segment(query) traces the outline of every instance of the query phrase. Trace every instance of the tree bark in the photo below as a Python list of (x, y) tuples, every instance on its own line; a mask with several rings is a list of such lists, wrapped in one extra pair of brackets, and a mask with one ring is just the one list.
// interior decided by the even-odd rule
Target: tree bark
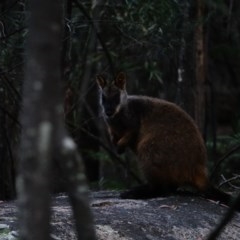
[(204, 127), (205, 113), (205, 56), (204, 35), (204, 29), (203, 25), (204, 13), (204, 1), (202, 0), (197, 0), (196, 3), (196, 19), (195, 40), (196, 44), (195, 61), (196, 72), (195, 99), (195, 120), (201, 132), (203, 132)]
[(25, 240), (43, 240), (50, 239), (50, 195), (51, 191), (50, 176), (52, 167), (53, 159), (57, 159), (62, 171), (68, 182), (68, 192), (73, 209), (76, 222), (77, 231), (79, 240), (92, 240), (96, 239), (93, 225), (93, 221), (88, 204), (88, 189), (86, 184), (83, 166), (81, 159), (77, 152), (76, 146), (70, 137), (68, 137), (64, 128), (62, 98), (63, 100), (60, 65), (61, 67), (62, 23), (62, 1), (36, 0), (30, 1), (30, 23), (29, 36), (26, 53), (27, 59), (23, 96), (23, 109), (21, 117), (23, 130), (21, 139), (19, 173), (18, 180), (19, 204), (20, 239)]
[(23, 110), (21, 116), (22, 128), (22, 134), (20, 150), (20, 161), (18, 182), (19, 200), (19, 220), (21, 224), (20, 238), (26, 240), (37, 240), (50, 239), (50, 186), (49, 181), (50, 177), (51, 157), (53, 153), (53, 136), (55, 132), (54, 126), (54, 122), (59, 115), (59, 105), (60, 87), (58, 87), (60, 78), (60, 60), (61, 38), (62, 12), (61, 1), (33, 0), (30, 3), (29, 35), (26, 49), (27, 61), (25, 69), (25, 79), (23, 91)]

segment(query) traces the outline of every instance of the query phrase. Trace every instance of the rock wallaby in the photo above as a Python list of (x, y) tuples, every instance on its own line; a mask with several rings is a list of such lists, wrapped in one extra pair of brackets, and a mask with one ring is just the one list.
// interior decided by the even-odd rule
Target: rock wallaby
[(171, 192), (180, 187), (186, 186), (190, 186), (202, 193), (208, 193), (209, 198), (221, 200), (225, 203), (229, 202), (230, 196), (218, 190), (210, 185), (208, 178), (206, 166), (207, 154), (204, 142), (200, 133), (192, 118), (184, 111), (176, 105), (167, 101), (145, 96), (128, 96), (126, 89), (126, 78), (124, 73), (119, 73), (113, 81), (109, 81), (102, 75), (97, 75), (97, 81), (100, 91), (100, 104), (103, 110), (103, 114), (107, 124), (111, 139), (119, 152), (122, 152), (127, 146), (134, 151), (138, 159), (138, 164), (146, 179), (147, 184), (133, 189), (122, 194), (121, 198), (147, 198), (159, 196), (165, 193)]

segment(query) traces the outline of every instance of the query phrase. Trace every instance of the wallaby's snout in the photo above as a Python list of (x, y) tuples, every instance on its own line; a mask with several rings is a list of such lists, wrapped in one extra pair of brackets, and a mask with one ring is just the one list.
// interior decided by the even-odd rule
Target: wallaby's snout
[(117, 94), (111, 97), (107, 97), (103, 95), (102, 96), (102, 105), (105, 113), (107, 117), (110, 117), (114, 115), (117, 111), (117, 109), (120, 104), (120, 96), (121, 95)]
[(107, 117), (109, 117), (113, 116), (116, 112), (116, 111), (118, 104), (116, 105), (111, 102), (104, 102), (102, 103), (104, 111)]

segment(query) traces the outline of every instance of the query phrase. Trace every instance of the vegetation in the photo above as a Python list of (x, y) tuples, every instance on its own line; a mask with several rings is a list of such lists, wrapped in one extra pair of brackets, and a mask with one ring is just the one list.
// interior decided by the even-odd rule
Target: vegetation
[[(196, 87), (200, 74), (205, 77), (200, 96), (203, 101), (200, 105), (202, 116), (198, 121), (209, 149), (209, 156), (212, 168), (220, 157), (233, 147), (239, 145), (239, 121), (240, 83), (239, 79), (240, 73), (240, 38), (239, 33), (240, 17), (240, 1), (195, 1), (186, 0), (182, 1), (171, 0), (161, 1), (126, 0), (120, 1), (92, 1), (65, 0), (64, 8), (65, 14), (65, 31), (62, 41), (62, 77), (65, 85), (64, 114), (67, 128), (77, 144), (85, 162), (88, 177), (95, 187), (102, 186), (107, 182), (113, 185), (124, 178), (127, 185), (135, 179), (136, 171), (134, 163), (129, 165), (129, 159), (134, 157), (128, 153), (121, 158), (114, 153), (106, 136), (99, 112), (97, 90), (95, 84), (95, 74), (106, 72), (111, 78), (120, 70), (126, 71), (128, 78), (128, 88), (130, 93), (143, 94), (164, 98), (176, 102), (196, 118), (196, 97), (199, 93)], [(27, 20), (29, 16), (27, 2), (23, 0), (3, 0), (0, 5), (0, 40), (1, 44), (0, 65), (0, 151), (1, 155), (0, 188), (0, 199), (9, 199), (15, 197), (15, 171), (19, 157), (16, 150), (19, 143), (19, 134), (21, 130), (19, 118), (22, 102), (23, 66), (26, 58), (24, 51), (28, 29)], [(223, 162), (215, 176), (219, 182), (221, 173), (230, 178), (239, 174), (239, 151), (236, 151), (228, 160)], [(204, 60), (202, 70), (196, 71), (198, 64), (196, 46), (197, 39), (203, 42), (202, 56)], [(198, 2), (204, 3), (202, 16), (197, 16)], [(203, 36), (196, 38), (196, 30), (203, 29)], [(115, 178), (116, 172), (120, 172), (119, 176)], [(125, 167), (131, 168), (130, 173)]]

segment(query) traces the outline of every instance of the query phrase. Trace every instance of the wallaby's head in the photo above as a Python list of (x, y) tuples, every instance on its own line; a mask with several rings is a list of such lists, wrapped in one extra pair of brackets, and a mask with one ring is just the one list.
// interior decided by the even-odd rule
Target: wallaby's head
[(117, 75), (113, 81), (107, 81), (107, 79), (102, 75), (97, 75), (97, 83), (100, 89), (100, 104), (102, 105), (104, 112), (107, 117), (111, 117), (115, 115), (120, 109), (122, 105), (126, 103), (127, 99), (126, 84), (126, 79), (125, 74), (121, 72)]

